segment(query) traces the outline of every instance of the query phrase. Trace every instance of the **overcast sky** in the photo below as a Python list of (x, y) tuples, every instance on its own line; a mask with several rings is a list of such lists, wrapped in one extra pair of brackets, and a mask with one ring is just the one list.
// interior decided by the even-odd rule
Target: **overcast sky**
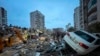
[(71, 23), (72, 27), (74, 24), (73, 18), (74, 8), (77, 8), (75, 7), (79, 6), (79, 0), (0, 0), (0, 7), (4, 7), (7, 11), (8, 24), (17, 25), (23, 27), (30, 27), (30, 12), (37, 10), (39, 10), (45, 17), (45, 24), (46, 28), (51, 28), (49, 29), (54, 28), (60, 27), (65, 28), (65, 26), (69, 23)]

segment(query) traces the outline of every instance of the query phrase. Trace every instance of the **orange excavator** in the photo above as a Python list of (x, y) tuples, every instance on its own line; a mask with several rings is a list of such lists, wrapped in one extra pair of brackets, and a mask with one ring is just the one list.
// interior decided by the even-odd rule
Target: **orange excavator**
[(5, 46), (6, 47), (11, 47), (13, 45), (14, 41), (15, 40), (17, 39), (13, 37), (15, 36), (12, 35), (16, 35), (23, 43), (27, 43), (26, 42), (23, 37), (19, 29), (15, 28), (13, 28), (10, 30), (14, 32), (15, 33), (10, 36), (8, 38), (7, 36), (7, 40), (5, 40), (6, 38), (2, 37), (0, 37), (0, 53), (2, 53)]

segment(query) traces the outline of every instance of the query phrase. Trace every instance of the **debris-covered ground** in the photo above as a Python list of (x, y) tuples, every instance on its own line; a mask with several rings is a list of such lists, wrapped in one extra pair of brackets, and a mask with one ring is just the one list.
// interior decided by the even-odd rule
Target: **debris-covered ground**
[[(21, 43), (13, 46), (11, 47), (7, 47), (2, 51), (4, 52), (0, 54), (0, 56), (39, 56), (37, 55), (46, 56), (62, 56), (60, 55), (65, 56), (59, 51), (55, 51), (51, 49), (54, 49), (50, 47), (51, 45), (50, 41), (42, 41), (34, 39), (30, 39), (32, 40), (27, 40), (27, 43), (25, 44)], [(93, 52), (87, 55), (87, 56), (91, 56), (91, 54), (94, 56), (99, 56), (98, 53), (99, 55), (99, 51), (97, 52)], [(67, 55), (67, 56), (71, 56), (71, 54), (68, 54), (68, 53), (69, 52), (65, 51), (67, 54), (65, 55), (66, 56)], [(96, 53), (97, 53), (97, 54), (96, 55)], [(75, 55), (74, 54), (74, 56), (75, 56)], [(77, 56), (77, 55), (76, 54), (76, 56)]]
[(38, 43), (34, 40), (28, 40), (26, 44), (21, 43), (17, 45), (10, 47), (6, 47), (3, 52), (3, 53), (0, 54), (0, 56), (35, 56), (36, 44)]
[[(34, 39), (30, 39), (32, 40), (27, 40), (27, 43), (25, 44), (21, 43), (13, 46), (11, 47), (7, 47), (2, 51), (4, 52), (0, 54), (0, 56), (36, 56), (38, 52), (42, 52), (41, 53), (46, 51), (44, 50), (47, 50), (50, 46), (50, 45), (49, 41), (42, 41)], [(44, 54), (43, 56), (45, 56)]]

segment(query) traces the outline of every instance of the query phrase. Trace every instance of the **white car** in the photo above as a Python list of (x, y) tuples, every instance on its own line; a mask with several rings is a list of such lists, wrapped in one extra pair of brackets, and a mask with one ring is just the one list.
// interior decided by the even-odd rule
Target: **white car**
[(100, 38), (100, 33), (94, 33), (92, 34)]
[(96, 36), (89, 33), (85, 31), (83, 31), (79, 30), (81, 31), (69, 32), (65, 35), (63, 39), (72, 49), (78, 53), (78, 55), (84, 55), (89, 53), (95, 49), (100, 46), (100, 38), (96, 37)]

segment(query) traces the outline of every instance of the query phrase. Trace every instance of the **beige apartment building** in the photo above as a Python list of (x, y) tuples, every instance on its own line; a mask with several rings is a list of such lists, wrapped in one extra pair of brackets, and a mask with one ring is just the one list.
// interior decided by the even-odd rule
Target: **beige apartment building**
[(74, 27), (76, 30), (80, 30), (81, 29), (80, 24), (80, 13), (79, 9), (80, 11), (80, 7), (76, 7), (74, 10)]
[(90, 32), (100, 32), (100, 0), (80, 0), (80, 20), (81, 28), (84, 30), (86, 30)]
[(88, 16), (88, 21), (89, 31), (96, 32), (100, 32), (100, 0), (89, 0), (88, 5), (88, 14), (87, 18)]
[(36, 10), (36, 11), (30, 13), (30, 21), (31, 29), (40, 30), (42, 30), (43, 31), (45, 26), (44, 17), (44, 16), (40, 11)]

